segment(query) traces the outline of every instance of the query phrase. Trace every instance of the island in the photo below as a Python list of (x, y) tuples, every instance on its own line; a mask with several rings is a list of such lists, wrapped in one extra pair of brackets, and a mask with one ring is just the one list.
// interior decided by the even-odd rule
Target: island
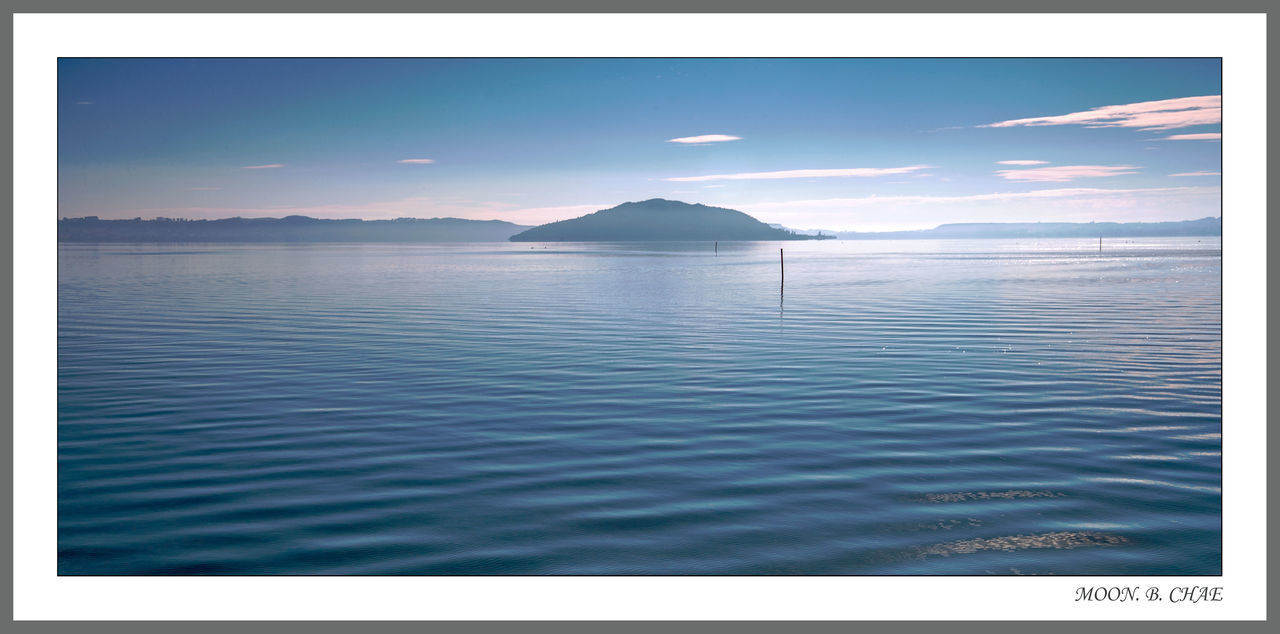
[(652, 199), (638, 202), (629, 202), (577, 218), (541, 225), (509, 237), (514, 242), (667, 241), (758, 241), (830, 239), (834, 236), (805, 235), (772, 227), (740, 211), (663, 199)]

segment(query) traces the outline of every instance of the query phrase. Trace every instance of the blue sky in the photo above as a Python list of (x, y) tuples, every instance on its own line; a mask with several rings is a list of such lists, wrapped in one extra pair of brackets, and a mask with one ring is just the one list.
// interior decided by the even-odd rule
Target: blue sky
[(64, 59), (59, 61), (59, 216), (220, 218), (301, 215), (334, 218), (458, 217), (535, 224), (573, 217), (628, 201), (660, 197), (741, 209), (767, 222), (808, 229), (881, 230), (931, 227), (946, 222), (1181, 220), (1220, 215), (1220, 63), (1215, 59)]

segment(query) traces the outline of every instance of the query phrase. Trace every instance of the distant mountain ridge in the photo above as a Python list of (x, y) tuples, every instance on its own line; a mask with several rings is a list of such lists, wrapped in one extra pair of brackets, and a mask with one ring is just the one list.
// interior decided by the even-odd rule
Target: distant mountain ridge
[(1221, 218), (1209, 217), (1196, 220), (1162, 222), (1024, 223), (954, 223), (923, 230), (878, 232), (859, 232), (820, 230), (798, 230), (764, 223), (740, 211), (659, 199), (624, 204), (578, 218), (534, 227), (496, 220), (472, 220), (453, 218), (374, 220), (331, 220), (297, 216), (278, 218), (232, 218), (213, 220), (154, 219), (104, 220), (94, 216), (58, 220), (58, 242), (498, 242), (719, 240), (905, 239), (1064, 238), (1070, 237), (1091, 238), (1186, 236), (1221, 236)]
[(213, 220), (189, 220), (162, 218), (151, 220), (102, 220), (95, 216), (80, 218), (64, 218), (58, 221), (58, 242), (489, 242), (502, 241), (530, 227), (497, 220), (470, 220), (454, 218), (375, 220), (346, 219), (340, 220), (319, 219), (296, 215), (282, 218), (233, 218)]
[(741, 211), (656, 198), (638, 202), (629, 202), (577, 218), (538, 226), (511, 237), (512, 242), (665, 241), (754, 241), (823, 239), (771, 227)]
[(1127, 223), (1105, 222), (1075, 223), (964, 223), (944, 224), (932, 229), (907, 231), (873, 232), (835, 232), (840, 239), (973, 239), (996, 238), (1065, 238), (1070, 237), (1093, 238), (1187, 236), (1221, 236), (1221, 218), (1207, 217), (1195, 220), (1159, 222), (1131, 222)]

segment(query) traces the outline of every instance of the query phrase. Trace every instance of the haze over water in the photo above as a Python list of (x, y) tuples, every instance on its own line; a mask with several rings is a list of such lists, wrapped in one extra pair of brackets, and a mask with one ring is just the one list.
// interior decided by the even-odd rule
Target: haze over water
[[(1092, 240), (859, 241), (720, 243), (718, 256), (704, 243), (389, 245), (61, 245), (58, 271), (59, 570), (61, 574), (1218, 574), (1221, 570), (1221, 259), (1219, 238), (1109, 240), (1100, 254)], [(779, 285), (778, 248), (786, 249), (786, 288)]]

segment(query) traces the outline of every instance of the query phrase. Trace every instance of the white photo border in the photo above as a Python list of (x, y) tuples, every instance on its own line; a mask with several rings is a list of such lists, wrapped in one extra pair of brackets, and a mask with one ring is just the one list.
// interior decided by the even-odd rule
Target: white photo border
[[(14, 22), (14, 620), (752, 620), (1232, 620), (1265, 618), (1266, 512), (1266, 85), (1265, 14), (83, 14), (17, 14)], [(118, 577), (58, 577), (57, 572), (56, 364), (57, 57), (1215, 57), (1223, 59), (1224, 551), (1221, 577)], [(1084, 586), (1223, 586), (1224, 601), (1214, 603), (1075, 603), (1074, 588)]]

